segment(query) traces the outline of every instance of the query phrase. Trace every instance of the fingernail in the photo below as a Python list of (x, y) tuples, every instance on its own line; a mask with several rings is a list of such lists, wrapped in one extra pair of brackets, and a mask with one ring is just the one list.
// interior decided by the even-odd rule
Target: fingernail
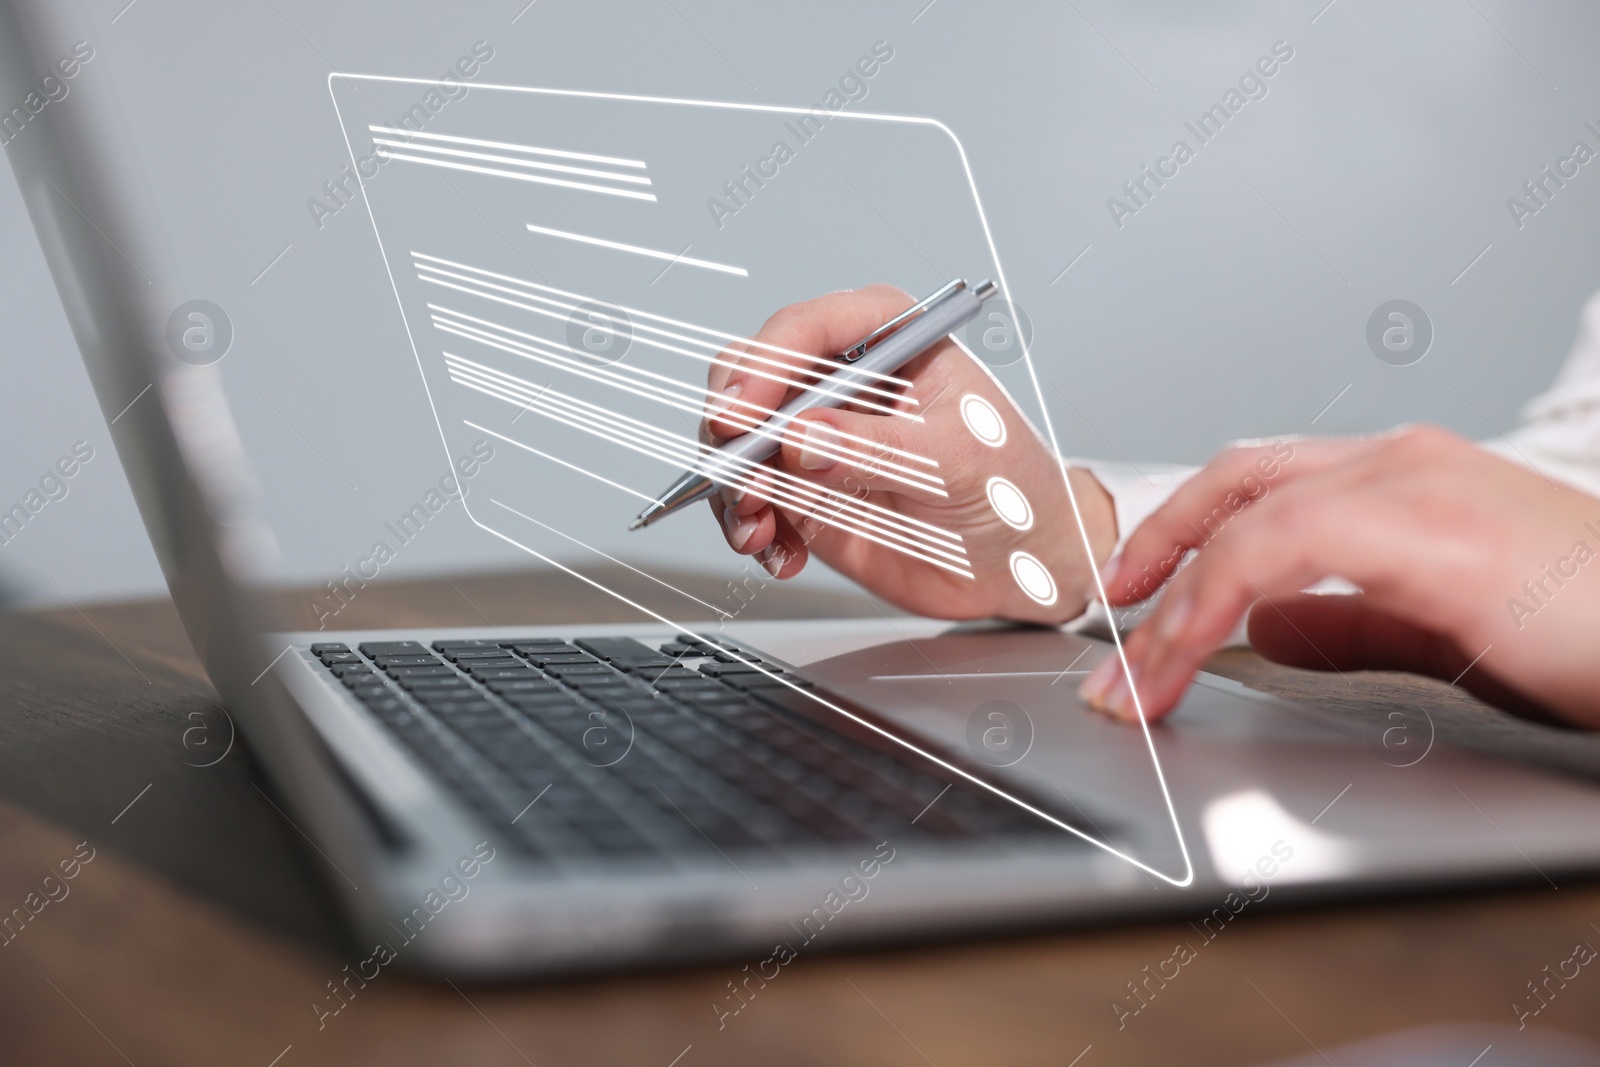
[(756, 555), (758, 559), (769, 573), (775, 578), (780, 577), (783, 568), (788, 560), (788, 553), (779, 545), (775, 543), (768, 546)]
[(1121, 676), (1100, 701), (1091, 705), (1096, 710), (1113, 718), (1121, 718), (1118, 709), (1129, 697), (1129, 689), (1127, 680), (1125, 676)]
[(1155, 630), (1156, 636), (1164, 642), (1170, 642), (1180, 634), (1192, 613), (1192, 603), (1188, 597), (1181, 597), (1175, 602), (1162, 606)]
[(720, 488), (719, 493), (726, 508), (735, 508), (744, 499), (745, 491), (735, 486), (727, 485)]
[(718, 393), (711, 406), (710, 416), (713, 420), (726, 418), (734, 403), (743, 392), (743, 383), (735, 381), (726, 384)]
[(1101, 583), (1108, 593), (1114, 589), (1122, 565), (1122, 557), (1119, 553), (1106, 562), (1101, 571), (1100, 575)]
[(822, 448), (837, 449), (839, 436), (831, 427), (813, 421), (806, 424), (803, 434), (798, 460), (800, 467), (809, 471), (818, 471), (830, 468), (838, 461), (832, 452), (824, 452)]
[(756, 530), (758, 523), (754, 517), (742, 517), (727, 509), (724, 513), (724, 525), (729, 537), (730, 542), (735, 551), (742, 551), (745, 545)]
[(1137, 712), (1134, 699), (1133, 687), (1128, 679), (1124, 679), (1106, 700), (1106, 712), (1119, 722), (1130, 723), (1137, 722)]
[(1093, 707), (1098, 703), (1120, 673), (1120, 662), (1114, 654), (1102, 660), (1086, 678), (1079, 688), (1079, 696)]

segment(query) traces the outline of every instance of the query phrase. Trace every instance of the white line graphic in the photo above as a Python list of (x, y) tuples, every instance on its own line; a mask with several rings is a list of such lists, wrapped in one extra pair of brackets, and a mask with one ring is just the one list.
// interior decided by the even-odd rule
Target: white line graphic
[[(924, 523), (830, 492), (825, 496), (807, 483), (758, 483), (754, 479), (724, 471), (704, 470), (704, 455), (692, 442), (645, 424), (625, 425), (636, 421), (599, 409), (589, 411), (571, 406), (583, 403), (550, 390), (531, 400), (511, 393), (504, 385), (453, 366), (450, 377), (459, 385), (528, 410), (532, 410), (562, 424), (665, 463), (676, 469), (690, 468), (718, 477), (721, 482), (754, 492), (776, 504), (970, 578), (959, 536), (930, 526), (929, 530), (951, 541), (938, 541), (908, 523), (926, 527)], [(659, 436), (642, 433), (640, 427)]]
[(749, 272), (744, 268), (600, 238), (543, 227), (530, 223), (525, 226), (531, 232), (653, 258), (748, 278)]
[[(625, 374), (614, 367), (596, 366), (583, 360), (584, 354), (571, 347), (429, 303), (434, 326), (445, 332), (542, 363), (696, 415), (703, 413), (708, 397), (706, 390), (641, 368), (628, 367)], [(829, 441), (812, 445), (839, 459), (869, 469), (903, 483), (945, 496), (942, 478), (872, 454)], [(745, 425), (748, 432), (781, 442), (784, 435), (771, 429), (764, 420), (775, 412), (752, 404), (760, 418), (732, 412), (731, 419)], [(523, 340), (511, 339), (443, 316), (454, 316), (491, 327)], [(676, 385), (684, 392), (676, 393), (630, 374)], [(840, 438), (873, 444), (855, 435), (839, 433)], [(934, 460), (911, 456), (925, 464), (938, 467)]]
[(424, 157), (403, 153), (380, 147), (375, 152), (383, 158), (525, 181), (654, 202), (658, 199), (654, 194), (530, 174)]
[[(433, 277), (433, 273), (449, 274), (427, 267), (431, 274), (419, 274), (420, 280), (564, 322), (568, 321), (570, 316), (443, 280)], [(921, 416), (865, 397), (864, 392), (882, 392), (872, 387), (864, 387), (861, 393), (851, 396), (826, 387), (828, 382), (824, 379), (813, 383), (799, 383), (818, 393), (828, 395), (887, 414), (899, 416), (913, 421), (921, 421)], [(687, 349), (635, 333), (632, 338), (639, 343), (711, 364), (728, 364), (719, 355)], [(781, 374), (746, 365), (742, 369), (748, 373), (786, 384), (791, 380)], [(592, 322), (587, 328), (616, 335), (618, 331), (613, 326)], [(757, 358), (761, 361), (782, 367), (775, 361)], [(690, 343), (705, 343), (692, 338), (683, 338)], [(658, 333), (667, 332), (645, 327), (638, 327)]]
[[(734, 457), (722, 457), (715, 466), (705, 462), (705, 450), (698, 440), (673, 433), (653, 424), (619, 414), (599, 405), (587, 402), (445, 351), (447, 367), (453, 376), (466, 375), (499, 389), (505, 398), (528, 410), (539, 410), (541, 405), (577, 411), (581, 417), (597, 419), (625, 427), (629, 433), (665, 443), (668, 448), (691, 455), (691, 465), (723, 478), (737, 477), (741, 468), (729, 468), (727, 462), (741, 463), (744, 471), (759, 471), (761, 476), (812, 494), (826, 493), (851, 506), (872, 509), (896, 523), (910, 524), (960, 544), (961, 538), (938, 527), (812, 483), (784, 470), (767, 467)], [(755, 480), (745, 480), (746, 486), (757, 487)], [(764, 493), (775, 486), (759, 486)]]
[(639, 491), (547, 453), (526, 444), (470, 421), (464, 419), (462, 424), (490, 435), (502, 441), (602, 482), (614, 488), (648, 502), (653, 502), (654, 498), (648, 494)]
[(521, 152), (579, 161), (628, 167), (638, 169), (647, 169), (647, 164), (643, 161), (577, 152), (427, 132), (407, 130), (369, 124), (368, 129), (372, 132), (398, 136), (414, 141), (434, 141)]
[(374, 144), (381, 146), (503, 164), (511, 166), (613, 180), (631, 184), (649, 186), (653, 184), (648, 177), (538, 161), (516, 158), (382, 138), (374, 138)]
[(725, 618), (733, 618), (730, 613), (640, 569), (635, 567), (559, 530), (492, 497), (490, 502), (521, 518), (555, 534), (633, 572), (685, 597)]
[[(660, 461), (677, 469), (694, 469), (717, 477), (719, 481), (756, 493), (773, 502), (969, 578), (973, 576), (966, 568), (960, 536), (826, 489), (825, 494), (802, 480), (758, 483), (755, 479), (725, 470), (707, 470), (703, 450), (693, 441), (548, 389), (519, 396), (517, 387), (487, 376), (500, 373), (452, 357), (451, 378), (459, 385), (546, 416), (560, 423)], [(785, 474), (762, 467), (762, 473), (769, 476)], [(935, 540), (930, 533), (949, 540)]]
[[(418, 263), (418, 278), (423, 281), (565, 322), (586, 303), (610, 308), (631, 319), (633, 309), (576, 296), (583, 303), (571, 304)], [(725, 354), (725, 347), (703, 339), (676, 333), (634, 321), (634, 338), (645, 344), (710, 364), (734, 366)], [(769, 357), (746, 353), (743, 358), (766, 367), (776, 368), (776, 373), (747, 363), (742, 366), (745, 372), (791, 385), (787, 372), (805, 375), (813, 380), (791, 383), (826, 393), (829, 371), (837, 367), (833, 361), (827, 361), (828, 369), (795, 368)], [(878, 386), (862, 385), (857, 388), (861, 394), (874, 394), (892, 403), (904, 402), (898, 394)], [(637, 330), (705, 347), (706, 351), (687, 350), (642, 336)], [(507, 297), (497, 296), (483, 289), (495, 290), (553, 306), (565, 314), (532, 306)], [(872, 405), (881, 411), (915, 419), (920, 417), (859, 396), (853, 402)], [(615, 335), (618, 331), (612, 325), (591, 321), (587, 327)], [(460, 279), (465, 285), (441, 281), (440, 277)]]
[[(423, 260), (576, 301), (580, 303), (591, 302), (624, 313), (632, 318), (644, 319), (706, 334), (717, 339), (715, 343), (661, 331), (655, 331), (691, 343), (722, 349), (732, 342), (792, 357), (804, 362), (819, 365), (828, 375), (838, 366), (834, 359), (788, 349), (718, 330), (562, 290), (412, 250), (410, 254), (416, 260)], [(908, 388), (911, 384), (908, 380), (885, 374), (864, 371), (860, 372), (897, 387)], [(532, 294), (520, 293), (528, 298), (545, 300)], [(509, 293), (517, 290), (504, 289)]]

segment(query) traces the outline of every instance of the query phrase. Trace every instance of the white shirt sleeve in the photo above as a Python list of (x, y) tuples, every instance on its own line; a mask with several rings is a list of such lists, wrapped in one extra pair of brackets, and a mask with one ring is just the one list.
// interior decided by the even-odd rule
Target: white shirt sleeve
[(1550, 389), (1531, 400), (1522, 410), (1522, 424), (1503, 438), (1482, 443), (1485, 448), (1509, 460), (1532, 468), (1553, 479), (1600, 498), (1600, 292), (1586, 302), (1571, 352)]
[(1129, 461), (1118, 462), (1072, 458), (1068, 462), (1091, 473), (1112, 498), (1117, 529), (1117, 542), (1113, 553), (1120, 552), (1132, 531), (1167, 500), (1181, 484), (1198, 471), (1197, 467), (1165, 463), (1133, 463)]
[[(1130, 534), (1200, 468), (1166, 463), (1074, 459), (1067, 462), (1090, 472), (1112, 498), (1117, 531), (1113, 555), (1121, 553)], [(1068, 629), (1109, 639), (1111, 626), (1105, 607), (1097, 600), (1092, 600), (1086, 611), (1068, 625)], [(1159, 591), (1156, 596), (1138, 605), (1117, 611), (1117, 627), (1125, 632), (1135, 626), (1159, 599)], [(1240, 632), (1231, 635), (1228, 644), (1246, 644), (1241, 628), (1235, 628)]]

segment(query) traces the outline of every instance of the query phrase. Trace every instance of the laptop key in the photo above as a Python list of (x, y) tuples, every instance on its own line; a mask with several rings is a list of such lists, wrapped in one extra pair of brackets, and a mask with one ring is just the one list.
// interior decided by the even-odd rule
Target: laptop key
[(493, 662), (518, 663), (523, 662), (507, 650), (496, 648), (491, 649), (447, 650), (440, 652), (445, 658), (464, 667), (472, 664)]
[(549, 668), (555, 666), (584, 665), (600, 666), (599, 662), (593, 657), (574, 649), (569, 652), (547, 652), (535, 650), (526, 654), (527, 661), (542, 668)]
[(658, 656), (652, 659), (621, 661), (612, 661), (614, 666), (631, 673), (647, 678), (654, 673), (679, 666), (682, 661), (676, 657)]
[(588, 658), (571, 662), (560, 662), (540, 664), (546, 674), (555, 677), (563, 677), (587, 674), (605, 674), (610, 675), (620, 673), (610, 666)]
[(345, 643), (339, 642), (319, 642), (311, 644), (310, 649), (313, 654), (320, 655), (326, 653), (348, 653), (351, 651)]
[(439, 659), (432, 655), (381, 655), (374, 657), (374, 662), (381, 668), (428, 666), (441, 666)]
[(772, 666), (756, 666), (751, 664), (760, 662), (745, 663), (736, 661), (724, 654), (719, 654), (719, 662), (706, 664), (700, 669), (700, 673), (708, 677), (717, 678), (746, 674), (782, 674), (782, 669)]
[(339, 664), (330, 665), (329, 669), (335, 676), (342, 677), (353, 675), (363, 675), (377, 677), (376, 672), (370, 667), (363, 663)]
[(470, 691), (473, 687), (468, 680), (459, 676), (453, 677), (435, 677), (403, 678), (397, 679), (398, 683), (407, 690), (419, 693), (424, 691), (453, 690)]
[(590, 675), (580, 675), (566, 676), (561, 679), (563, 684), (584, 691), (591, 689), (624, 690), (632, 692), (645, 692), (624, 676), (613, 674), (600, 674)]
[(692, 693), (698, 691), (721, 690), (722, 687), (707, 679), (691, 673), (687, 675), (648, 680), (652, 687), (664, 693), (675, 694), (680, 690)]
[(573, 639), (573, 644), (598, 657), (609, 661), (659, 658), (660, 652), (635, 639), (626, 637), (590, 637)]
[(370, 688), (379, 689), (392, 693), (394, 691), (388, 687), (384, 678), (381, 674), (351, 674), (339, 678), (343, 685), (353, 690)]
[(525, 672), (518, 676), (485, 682), (486, 686), (489, 690), (498, 694), (562, 692), (559, 682), (540, 677), (535, 672)]
[(765, 698), (766, 693), (774, 692), (793, 695), (793, 689), (807, 689), (814, 688), (813, 683), (792, 675), (782, 675), (781, 679), (762, 674), (741, 673), (725, 676), (720, 681), (739, 690), (752, 691)]
[(426, 703), (431, 700), (462, 699), (487, 699), (487, 694), (473, 686), (466, 679), (441, 679), (426, 678), (404, 680), (399, 684), (420, 702)]
[(681, 702), (698, 707), (708, 704), (743, 704), (746, 699), (744, 694), (707, 682), (692, 682), (687, 680), (683, 683), (672, 683), (662, 687), (660, 691)]
[(629, 687), (620, 689), (603, 688), (583, 690), (584, 696), (607, 709), (647, 717), (675, 717), (681, 713), (667, 702), (657, 699), (647, 690)]
[(360, 651), (366, 656), (371, 657), (394, 655), (418, 655), (427, 654), (428, 650), (419, 642), (411, 641), (376, 641), (363, 643), (358, 646)]
[(479, 683), (526, 680), (540, 680), (539, 672), (523, 667), (474, 667), (469, 672), (472, 678)]
[(397, 680), (436, 677), (444, 677), (457, 678), (461, 676), (452, 668), (441, 664), (433, 666), (404, 666), (387, 668), (386, 673)]
[(782, 668), (751, 653), (742, 651), (734, 652), (716, 650), (711, 654), (716, 663), (708, 666), (717, 666), (721, 665), (738, 666), (749, 664), (753, 664), (764, 667), (775, 672), (783, 672)]
[(491, 704), (484, 700), (450, 700), (429, 699), (422, 701), (429, 711), (448, 720), (453, 724), (455, 719), (462, 716), (481, 715), (503, 719), (503, 715)]
[(513, 707), (521, 709), (548, 707), (563, 705), (576, 705), (580, 703), (574, 695), (563, 691), (555, 692), (523, 691), (508, 691), (495, 694), (503, 701)]
[(502, 699), (512, 706), (520, 709), (547, 713), (552, 716), (564, 715), (564, 708), (573, 711), (587, 711), (593, 707), (580, 699), (577, 695), (567, 691), (558, 691), (553, 693), (512, 693), (503, 695)]

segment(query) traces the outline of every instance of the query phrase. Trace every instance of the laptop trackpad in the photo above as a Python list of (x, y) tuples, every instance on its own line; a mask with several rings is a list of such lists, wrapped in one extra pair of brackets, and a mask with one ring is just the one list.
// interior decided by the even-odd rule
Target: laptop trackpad
[[(1275, 706), (1200, 686), (1192, 687), (1171, 724), (1153, 727), (1149, 735), (1089, 711), (1076, 694), (1084, 675), (1113, 650), (1107, 643), (1053, 630), (958, 627), (908, 620), (895, 626), (895, 639), (885, 641), (881, 624), (866, 624), (853, 634), (848, 624), (792, 645), (774, 633), (750, 634), (752, 642), (798, 666), (823, 687), (872, 710), (903, 729), (908, 740), (930, 739), (936, 748), (953, 752), (998, 787), (1018, 787), (1076, 822), (1100, 823), (1111, 837), (1134, 838), (1148, 863), (1180, 862), (1156, 757), (1173, 786), (1175, 765), (1191, 804), (1215, 788), (1235, 787), (1245, 766), (1282, 758), (1293, 748), (1363, 747), (1359, 740), (1301, 716), (1282, 714)], [(1205, 781), (1222, 769), (1225, 781)]]

